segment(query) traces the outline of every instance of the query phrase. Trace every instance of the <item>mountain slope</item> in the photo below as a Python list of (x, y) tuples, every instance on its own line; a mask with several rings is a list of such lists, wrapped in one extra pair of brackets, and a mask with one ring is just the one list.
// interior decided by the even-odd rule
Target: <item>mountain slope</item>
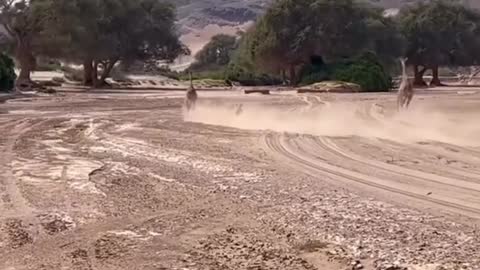
[[(244, 24), (249, 21), (255, 20), (258, 16), (262, 14), (274, 0), (176, 0), (175, 3), (177, 7), (178, 11), (179, 24), (181, 25), (182, 33), (187, 33), (193, 30), (200, 30), (211, 24), (222, 26), (235, 26)], [(423, 1), (428, 3), (428, 0), (360, 0), (386, 9), (395, 8), (400, 8), (406, 5), (412, 4)], [(458, 0), (462, 3), (471, 7), (480, 8), (480, 1), (476, 0)]]
[[(240, 30), (244, 30), (276, 0), (171, 0), (177, 7), (178, 24), (182, 37), (182, 41), (189, 46), (193, 54), (197, 52), (216, 34), (222, 33), (235, 35)], [(421, 1), (426, 2), (430, 0), (360, 0), (385, 9), (397, 9), (407, 5), (414, 4)], [(480, 0), (459, 0), (464, 4), (476, 8), (480, 8)], [(186, 57), (180, 60), (180, 66), (185, 66), (193, 59), (190, 57)]]
[(220, 26), (237, 26), (254, 20), (267, 9), (271, 1), (272, 0), (184, 0), (176, 2), (178, 13), (179, 23), (182, 28), (182, 33), (187, 33), (192, 30), (198, 30), (204, 28), (209, 25), (214, 24)]

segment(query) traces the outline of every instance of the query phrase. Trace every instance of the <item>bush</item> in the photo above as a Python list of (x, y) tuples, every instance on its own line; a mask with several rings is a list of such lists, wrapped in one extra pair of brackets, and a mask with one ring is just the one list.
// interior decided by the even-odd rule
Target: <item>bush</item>
[[(225, 72), (223, 71), (192, 71), (192, 79), (195, 80), (203, 80), (207, 79), (218, 80), (225, 80)], [(186, 71), (179, 74), (179, 80), (189, 80), (190, 78), (189, 74), (189, 70)]]
[(388, 75), (383, 67), (379, 62), (374, 53), (364, 53), (349, 63), (340, 64), (333, 69), (332, 79), (340, 81), (350, 82), (358, 84), (361, 86), (363, 91), (371, 92), (380, 91), (388, 91), (392, 86), (392, 78)]
[(203, 88), (208, 88), (223, 87), (221, 88), (227, 87), (229, 86), (227, 82), (225, 80), (221, 79), (222, 80), (212, 79), (197, 79), (199, 80), (194, 80), (193, 82), (195, 86)]
[(259, 73), (247, 70), (234, 64), (230, 64), (225, 73), (226, 80), (239, 82), (241, 84), (247, 86), (252, 86), (273, 85), (278, 85), (282, 84), (282, 79), (279, 77), (264, 73)]
[(301, 85), (308, 85), (327, 80), (350, 82), (360, 85), (363, 91), (373, 92), (374, 91), (388, 91), (393, 85), (391, 77), (387, 73), (383, 66), (379, 61), (377, 56), (373, 53), (369, 52), (364, 53), (351, 59), (347, 59), (334, 63), (326, 65), (307, 65), (301, 72)]
[(325, 64), (323, 60), (320, 56), (312, 56), (310, 59), (310, 63), (304, 66), (300, 71), (300, 85), (310, 85), (315, 83), (324, 81), (331, 80), (331, 75), (332, 71), (331, 70), (333, 66)]
[(10, 57), (2, 53), (1, 55), (0, 53), (0, 91), (10, 91), (14, 88), (15, 84), (16, 76), (14, 68), (15, 67), (14, 62)]
[(301, 80), (300, 85), (309, 85), (314, 84), (314, 83), (323, 81), (331, 79), (330, 78), (328, 72), (324, 70), (322, 70), (318, 71), (305, 74), (307, 75), (302, 76)]
[(231, 64), (227, 67), (201, 71), (197, 70), (192, 70), (190, 69), (185, 72), (178, 73), (178, 78), (181, 80), (189, 80), (189, 76), (188, 71), (191, 70), (193, 80), (204, 80), (227, 81), (234, 81), (246, 86), (276, 85), (281, 84), (282, 80), (278, 77), (263, 73), (257, 73), (249, 71), (234, 64)]
[(162, 66), (164, 67), (158, 67), (156, 71), (158, 75), (163, 76), (170, 79), (176, 80), (180, 80), (181, 73), (176, 71), (172, 71), (170, 68), (166, 67)]

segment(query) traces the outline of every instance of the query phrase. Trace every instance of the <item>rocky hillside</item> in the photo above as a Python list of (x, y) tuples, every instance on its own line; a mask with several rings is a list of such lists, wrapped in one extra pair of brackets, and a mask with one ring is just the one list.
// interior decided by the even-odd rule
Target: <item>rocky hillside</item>
[[(175, 0), (178, 10), (179, 23), (181, 27), (183, 35), (192, 31), (204, 29), (208, 25), (217, 25), (221, 27), (228, 26), (237, 26), (253, 20), (265, 10), (274, 0)], [(386, 9), (395, 8), (399, 8), (403, 6), (421, 1), (429, 1), (427, 0), (361, 0)], [(461, 0), (465, 5), (480, 8), (480, 1), (476, 0)]]
[[(244, 30), (259, 16), (263, 13), (274, 0), (169, 0), (177, 6), (178, 18), (178, 22), (182, 37), (182, 41), (189, 46), (194, 55), (199, 50), (210, 40), (213, 35), (221, 33), (231, 34), (235, 35), (240, 30)], [(428, 0), (358, 0), (365, 1), (376, 6), (381, 7), (395, 13), (395, 10), (403, 6), (416, 3), (420, 1), (430, 1)], [(192, 60), (192, 57), (185, 57), (178, 60), (176, 64), (179, 68), (186, 68)], [(459, 0), (465, 4), (476, 8), (480, 8), (480, 0)]]
[(228, 26), (238, 26), (254, 20), (267, 8), (271, 1), (272, 0), (181, 0), (174, 3), (176, 3), (178, 10), (179, 24), (181, 25), (182, 33), (183, 34), (189, 33), (191, 31), (204, 29), (208, 25), (217, 25), (221, 27)]

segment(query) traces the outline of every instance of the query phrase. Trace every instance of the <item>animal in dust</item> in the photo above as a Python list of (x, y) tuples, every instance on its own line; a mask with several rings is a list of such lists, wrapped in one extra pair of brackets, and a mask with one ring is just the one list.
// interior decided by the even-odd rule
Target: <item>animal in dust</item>
[(188, 112), (189, 111), (194, 110), (196, 103), (198, 97), (197, 92), (193, 84), (192, 74), (191, 72), (189, 73), (190, 79), (190, 84), (186, 92), (185, 102), (185, 106)]
[(401, 58), (400, 60), (402, 67), (402, 75), (400, 85), (398, 90), (397, 103), (397, 109), (399, 110), (402, 108), (408, 108), (409, 105), (412, 100), (414, 93), (413, 83), (408, 77), (408, 75), (406, 69), (406, 64), (407, 58)]

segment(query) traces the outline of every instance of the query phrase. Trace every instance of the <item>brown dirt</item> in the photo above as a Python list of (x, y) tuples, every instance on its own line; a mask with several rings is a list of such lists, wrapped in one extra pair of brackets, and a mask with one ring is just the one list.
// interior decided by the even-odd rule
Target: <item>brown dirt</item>
[[(11, 100), (1, 105), (0, 124), (0, 172), (0, 269), (333, 269), (480, 269), (478, 254), (480, 235), (477, 231), (480, 215), (480, 144), (477, 138), (480, 96), (474, 92), (459, 92), (456, 88), (440, 91), (425, 91), (417, 95), (411, 111), (398, 114), (392, 111), (395, 98), (393, 94), (340, 94), (298, 95), (292, 92), (273, 92), (268, 96), (221, 92), (200, 92), (200, 102), (192, 114), (182, 115), (182, 93), (155, 91), (92, 91), (88, 93), (61, 91), (59, 96)], [(238, 104), (243, 104), (241, 113), (237, 114)]]

